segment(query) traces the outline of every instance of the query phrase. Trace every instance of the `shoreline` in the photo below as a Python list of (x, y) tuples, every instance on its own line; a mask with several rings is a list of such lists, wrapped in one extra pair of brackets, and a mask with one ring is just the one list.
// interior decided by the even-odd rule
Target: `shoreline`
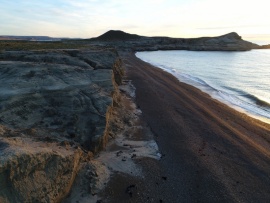
[[(217, 100), (231, 108), (232, 108), (241, 113), (243, 113), (247, 115), (252, 118), (259, 120), (265, 123), (270, 124), (270, 117), (268, 117), (261, 115), (258, 113), (252, 112), (252, 110), (248, 109), (246, 109), (243, 107), (236, 104), (235, 104), (229, 100), (225, 99), (221, 96), (219, 94), (219, 90), (211, 86), (206, 83), (208, 85), (207, 87), (200, 85), (202, 84), (197, 84), (197, 83), (189, 79), (186, 79), (185, 76), (179, 75), (175, 75), (173, 70), (171, 70), (168, 68), (163, 67), (155, 64), (148, 61), (146, 61), (136, 55), (140, 52), (136, 52), (134, 53), (137, 58), (147, 63), (148, 63), (154, 67), (158, 68), (172, 75), (178, 79), (180, 83), (184, 83), (192, 86), (207, 94), (213, 99)], [(241, 101), (241, 98), (235, 97), (238, 99)], [(210, 88), (211, 90), (208, 89)]]
[[(70, 138), (68, 141), (66, 137), (55, 139), (55, 134), (40, 133), (39, 126), (22, 131), (11, 131), (3, 125), (0, 129), (1, 133), (0, 147), (3, 154), (13, 149), (12, 156), (19, 161), (10, 171), (23, 167), (25, 153), (29, 155), (29, 161), (34, 163), (38, 160), (44, 163), (41, 169), (35, 163), (25, 171), (18, 172), (19, 181), (23, 182), (26, 176), (31, 183), (33, 176), (24, 174), (37, 174), (41, 171), (48, 171), (50, 176), (49, 181), (61, 181), (53, 185), (52, 192), (56, 192), (59, 200), (68, 194), (62, 202), (186, 202), (263, 202), (270, 199), (270, 125), (251, 118), (230, 108), (217, 100), (212, 99), (209, 95), (194, 87), (179, 81), (176, 77), (137, 58), (133, 53), (119, 51), (119, 59), (114, 65), (114, 75), (110, 75), (111, 71), (103, 77), (108, 77), (108, 81), (122, 79), (122, 83), (115, 83), (114, 108), (110, 109), (110, 120), (108, 133), (104, 138), (108, 143), (106, 148), (94, 157), (94, 153), (88, 152)], [(23, 191), (24, 198), (36, 198), (27, 193), (35, 190), (35, 195), (44, 194), (41, 198), (47, 198), (48, 194), (42, 192), (52, 185), (42, 183), (43, 179), (39, 179), (37, 183), (43, 186), (37, 189)], [(55, 168), (51, 168), (49, 157), (56, 157)], [(60, 107), (53, 99), (52, 103), (43, 106)], [(126, 75), (121, 75), (122, 67), (126, 69)], [(2, 188), (2, 196), (12, 194), (13, 188), (10, 193), (4, 193)], [(22, 106), (20, 102), (15, 109), (19, 111)], [(1, 175), (7, 178), (9, 169)], [(28, 101), (39, 103), (41, 101), (32, 99)], [(64, 189), (63, 179), (69, 187)], [(55, 113), (47, 115), (51, 120)], [(65, 168), (74, 168), (66, 173)], [(8, 115), (13, 118), (14, 110)], [(62, 112), (69, 113), (69, 108)], [(29, 109), (33, 103), (28, 103)], [(26, 124), (19, 120), (17, 123)], [(42, 136), (37, 140), (36, 135)], [(36, 110), (28, 112), (42, 112)], [(1, 157), (4, 161), (7, 156)], [(63, 116), (61, 112), (58, 117)]]
[[(127, 71), (127, 77), (136, 88), (136, 104), (142, 111), (142, 118), (147, 124), (153, 133), (162, 157), (159, 161), (146, 158), (138, 160), (138, 165), (142, 168), (143, 178), (137, 178), (119, 173), (114, 175), (100, 196), (110, 202), (219, 202), (264, 202), (270, 199), (270, 125), (257, 120), (237, 111), (218, 101), (213, 99), (207, 94), (194, 87), (180, 82), (170, 74), (138, 59), (133, 53), (122, 53), (120, 54)], [(129, 196), (126, 192), (127, 188), (131, 190), (133, 195)]]
[[(121, 52), (121, 43), (127, 51), (145, 44), (144, 48), (167, 48), (175, 45), (173, 38), (163, 41), (163, 46), (159, 46), (159, 39), (153, 38), (149, 44), (148, 39), (139, 40), (136, 46), (132, 41), (113, 43), (113, 49), (108, 42), (94, 46), (86, 45), (84, 41), (64, 44), (55, 43), (44, 44), (28, 43), (8, 44), (8, 50), (1, 51), (2, 71), (3, 79), (2, 84), (3, 94), (8, 90), (14, 91), (18, 94), (9, 98), (3, 98), (1, 103), (0, 150), (2, 157), (2, 173), (0, 177), (5, 182), (0, 191), (0, 202), (33, 201), (86, 202), (233, 202), (270, 199), (269, 170), (269, 126), (247, 118), (243, 114), (236, 116), (221, 104), (195, 88), (180, 82), (171, 75), (155, 68), (137, 58), (129, 52)], [(248, 48), (237, 43), (233, 47), (225, 46), (229, 49)], [(202, 46), (196, 46), (197, 50)]]

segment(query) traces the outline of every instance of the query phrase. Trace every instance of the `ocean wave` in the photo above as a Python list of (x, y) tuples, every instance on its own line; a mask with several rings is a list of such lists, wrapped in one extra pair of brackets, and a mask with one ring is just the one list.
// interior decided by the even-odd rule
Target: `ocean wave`
[[(243, 100), (238, 96), (224, 92), (225, 91), (219, 91), (218, 94), (221, 99), (226, 101), (235, 106), (239, 107), (247, 112), (248, 112), (255, 115), (264, 117), (269, 118), (270, 118), (270, 108), (268, 111), (266, 108), (262, 108), (266, 106), (258, 106), (259, 101), (261, 101), (256, 97), (252, 95), (249, 95), (249, 97), (255, 99), (251, 102), (248, 102)], [(246, 96), (247, 98), (247, 95)]]
[[(180, 80), (184, 78), (185, 82), (198, 88), (212, 96), (212, 97), (217, 99), (224, 103), (224, 102), (231, 106), (239, 107), (245, 111), (258, 116), (262, 116), (268, 118), (270, 118), (270, 104), (260, 99), (254, 95), (250, 94), (246, 92), (235, 88), (229, 87), (224, 87), (224, 89), (228, 89), (238, 94), (231, 94), (225, 91), (216, 88), (210, 85), (205, 81), (197, 77), (192, 76), (188, 74), (180, 74), (181, 76)], [(250, 102), (244, 100), (239, 97), (244, 97), (250, 100)], [(269, 108), (269, 110), (268, 111), (265, 107)]]
[(232, 91), (237, 93), (239, 97), (240, 96), (246, 98), (252, 102), (253, 103), (261, 107), (265, 107), (270, 108), (270, 103), (267, 103), (269, 102), (262, 100), (264, 99), (261, 99), (255, 95), (252, 94), (242, 90), (236, 88), (225, 86), (224, 87), (224, 88)]
[[(227, 73), (235, 74), (240, 73), (239, 68), (245, 73), (247, 67), (242, 67), (234, 66), (231, 64), (227, 65), (224, 61), (225, 65), (223, 68), (223, 63), (220, 63), (221, 58), (218, 58), (212, 63), (217, 65), (215, 66), (221, 67), (221, 69), (213, 68), (211, 66), (205, 65), (203, 61), (198, 60), (195, 64), (197, 68), (187, 68), (186, 63), (194, 60), (193, 57), (197, 57), (197, 55), (192, 55), (191, 52), (188, 52), (189, 55), (185, 55), (185, 57), (180, 60), (178, 55), (176, 59), (171, 59), (167, 62), (163, 60), (158, 60), (163, 57), (156, 55), (152, 56), (147, 62), (168, 72), (172, 74), (180, 80), (180, 81), (196, 87), (205, 92), (215, 99), (216, 99), (239, 111), (247, 113), (251, 116), (267, 118), (270, 119), (270, 103), (264, 100), (260, 97), (249, 92), (244, 91), (251, 85), (253, 92), (257, 90), (261, 90), (261, 87), (256, 87), (257, 84), (253, 82), (253, 73), (251, 75), (247, 73), (241, 78), (239, 75), (239, 81), (237, 77), (232, 77)], [(211, 71), (211, 78), (204, 74), (209, 68), (218, 74), (214, 79)], [(197, 71), (203, 77), (194, 76), (193, 73)], [(247, 81), (245, 77), (248, 79), (252, 78), (251, 83), (246, 84), (248, 80)], [(241, 62), (242, 58), (241, 54), (237, 59)], [(238, 69), (235, 73), (232, 71), (234, 67)], [(139, 56), (141, 59), (146, 61), (144, 57)], [(223, 72), (225, 68), (228, 68), (228, 71)]]
[(255, 96), (255, 95), (248, 94), (244, 96), (246, 96), (246, 97), (254, 101), (254, 103), (255, 103), (259, 106), (270, 108), (270, 103), (268, 103), (268, 102), (261, 99)]
[(211, 87), (210, 85), (209, 85), (203, 80), (197, 77), (193, 76), (190, 75), (185, 73), (181, 73), (181, 76), (188, 79), (200, 84), (203, 85)]

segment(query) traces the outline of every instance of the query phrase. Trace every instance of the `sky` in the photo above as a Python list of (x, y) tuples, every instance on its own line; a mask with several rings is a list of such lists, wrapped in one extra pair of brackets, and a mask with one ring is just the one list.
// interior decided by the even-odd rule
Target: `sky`
[(122, 30), (129, 33), (147, 36), (191, 37), (212, 36), (216, 36), (235, 31), (245, 39), (253, 41), (261, 40), (270, 42), (270, 21), (269, 0), (161, 0), (0, 0), (0, 35), (33, 35), (57, 37), (72, 37), (87, 38), (96, 37), (109, 30)]

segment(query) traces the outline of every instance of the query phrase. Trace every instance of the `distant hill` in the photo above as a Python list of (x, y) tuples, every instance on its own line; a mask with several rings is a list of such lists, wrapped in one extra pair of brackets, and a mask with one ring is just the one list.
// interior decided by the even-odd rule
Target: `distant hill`
[(92, 40), (110, 41), (126, 40), (130, 40), (139, 39), (143, 37), (135, 34), (131, 34), (118, 30), (111, 30), (103, 34), (96, 38), (92, 38)]
[(144, 51), (167, 50), (185, 50), (208, 51), (242, 51), (261, 48), (256, 44), (243, 40), (236, 32), (232, 32), (227, 34), (215, 37), (186, 38), (157, 37), (152, 37), (140, 36), (135, 34), (131, 34), (118, 30), (111, 30), (95, 38), (90, 39), (90, 41), (98, 41), (99, 44), (109, 44), (119, 48), (120, 49), (129, 49), (135, 51)]
[(261, 48), (262, 49), (270, 49), (270, 44), (266, 45), (262, 45)]
[(62, 39), (58, 38), (54, 38), (46, 36), (8, 36), (4, 35), (6, 36), (0, 36), (0, 40), (19, 40), (34, 41), (58, 41)]
[(14, 40), (39, 41), (57, 41), (64, 40), (65, 42), (70, 41), (73, 43), (83, 43), (87, 44), (89, 42), (101, 46), (103, 45), (116, 47), (119, 49), (124, 49), (136, 51), (144, 51), (167, 50), (185, 50), (208, 51), (241, 51), (255, 49), (269, 49), (269, 45), (260, 46), (256, 44), (243, 40), (236, 32), (232, 32), (227, 34), (215, 37), (186, 38), (157, 37), (142, 36), (135, 34), (130, 34), (120, 30), (111, 30), (95, 38), (86, 39), (72, 38), (54, 38), (46, 36), (0, 36), (0, 40)]

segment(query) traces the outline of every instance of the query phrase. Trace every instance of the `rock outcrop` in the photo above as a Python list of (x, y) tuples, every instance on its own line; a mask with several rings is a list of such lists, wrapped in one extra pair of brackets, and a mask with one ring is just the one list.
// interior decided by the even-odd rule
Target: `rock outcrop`
[(266, 45), (264, 45), (260, 46), (260, 49), (270, 49), (270, 44)]
[(110, 49), (81, 50), (4, 51), (0, 53), (0, 133), (0, 202), (6, 203), (19, 202), (59, 202), (67, 195), (80, 168), (88, 162), (92, 155), (104, 147), (109, 135), (113, 136), (112, 125), (112, 114), (114, 106), (118, 105), (119, 94), (118, 86), (122, 81), (123, 72), (121, 61), (115, 51)]
[(192, 39), (193, 43), (191, 43), (190, 50), (196, 50), (209, 51), (207, 50), (214, 51), (241, 51), (250, 50), (256, 48), (260, 47), (259, 46), (253, 43), (246, 41), (242, 40), (242, 39), (237, 33), (233, 32), (228, 34), (217, 37), (207, 38), (199, 38), (198, 40)]
[[(38, 141), (34, 141), (25, 135), (20, 134), (20, 137), (0, 137), (0, 203), (27, 202), (58, 202), (67, 195), (80, 168), (80, 164), (88, 158), (86, 154), (79, 148), (76, 149), (68, 144), (65, 147), (58, 144)], [(2, 133), (15, 136), (12, 132), (3, 132), (3, 128), (1, 126)]]
[(104, 50), (100, 51), (87, 50), (83, 51), (73, 50), (63, 50), (61, 51), (39, 51), (5, 52), (0, 55), (0, 63), (1, 67), (0, 72), (1, 78), (0, 97), (0, 113), (1, 119), (0, 123), (12, 129), (19, 129), (23, 131), (27, 131), (32, 130), (32, 137), (48, 137), (51, 139), (67, 140), (76, 142), (86, 149), (95, 152), (103, 147), (103, 139), (110, 107), (113, 105), (113, 98), (117, 98), (117, 89), (113, 72), (115, 70), (118, 83), (120, 83), (118, 70), (121, 65), (117, 59), (117, 55), (113, 52)]

